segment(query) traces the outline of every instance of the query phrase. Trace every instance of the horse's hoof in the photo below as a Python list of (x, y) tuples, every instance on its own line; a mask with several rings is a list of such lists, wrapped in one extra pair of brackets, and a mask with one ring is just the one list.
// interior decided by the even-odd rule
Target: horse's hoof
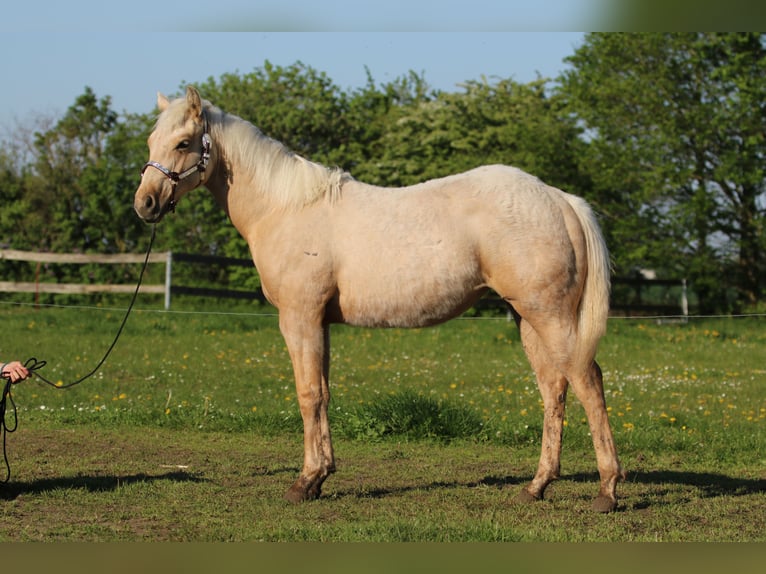
[(520, 504), (528, 504), (540, 501), (542, 497), (537, 497), (532, 494), (525, 488), (520, 491), (514, 498), (513, 501)]
[(302, 489), (294, 486), (287, 490), (284, 496), (284, 499), (291, 503), (296, 504), (303, 502), (307, 499), (305, 491)]
[(617, 503), (616, 499), (608, 497), (603, 495), (599, 495), (594, 501), (592, 507), (594, 511), (601, 513), (606, 513), (613, 512), (617, 507)]
[(320, 497), (321, 491), (321, 484), (307, 485), (301, 480), (297, 480), (283, 496), (286, 500), (294, 504), (314, 500)]

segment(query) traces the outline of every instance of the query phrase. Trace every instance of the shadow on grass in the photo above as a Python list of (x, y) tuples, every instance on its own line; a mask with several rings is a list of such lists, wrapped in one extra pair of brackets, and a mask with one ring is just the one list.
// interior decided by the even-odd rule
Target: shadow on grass
[(332, 495), (336, 497), (381, 498), (416, 491), (425, 491), (466, 488), (489, 487), (499, 489), (509, 486), (524, 485), (531, 480), (533, 476), (521, 477), (514, 477), (510, 476), (500, 477), (488, 476), (477, 481), (462, 482), (456, 481), (437, 481), (426, 484), (413, 484), (381, 488), (375, 488), (360, 490), (340, 490)]
[[(632, 503), (620, 495), (620, 488), (618, 484), (618, 497), (621, 501), (619, 510), (640, 510), (670, 504), (665, 497), (674, 497), (673, 492), (679, 488), (689, 490), (688, 495), (684, 497), (688, 503), (697, 500), (724, 497), (738, 497), (766, 493), (766, 479), (752, 479), (730, 476), (718, 473), (686, 471), (654, 470), (629, 472), (625, 484), (638, 484), (650, 487), (644, 492), (634, 496)], [(562, 480), (598, 484), (598, 473), (580, 473), (562, 477)]]
[[(751, 479), (729, 476), (718, 473), (683, 471), (653, 470), (655, 471), (643, 471), (629, 472), (625, 482), (660, 486), (665, 485), (674, 485), (694, 487), (699, 490), (703, 498), (707, 498), (723, 496), (742, 496), (766, 492), (766, 479)], [(598, 482), (598, 473), (581, 473), (562, 477), (562, 480), (570, 480), (578, 482)]]
[(159, 475), (150, 475), (142, 473), (125, 476), (88, 476), (60, 477), (34, 480), (27, 482), (10, 482), (6, 484), (0, 485), (0, 499), (12, 500), (23, 494), (37, 494), (62, 489), (81, 489), (90, 492), (108, 492), (135, 483), (147, 483), (161, 481), (184, 482), (206, 482), (207, 480), (198, 475), (181, 471), (174, 471)]
[[(672, 471), (644, 471), (629, 473), (625, 483), (652, 485), (661, 489), (652, 492), (652, 497), (661, 496), (665, 491), (660, 487), (674, 485), (684, 487), (691, 487), (697, 489), (696, 498), (735, 497), (762, 493), (766, 493), (766, 479), (750, 479), (734, 477), (716, 473)], [(415, 491), (423, 491), (443, 489), (489, 487), (500, 489), (525, 485), (531, 480), (532, 476), (517, 477), (513, 476), (488, 476), (474, 482), (440, 481), (425, 484), (396, 486), (387, 488), (375, 488), (367, 490), (347, 490), (338, 492), (336, 496), (344, 497), (349, 496), (361, 498), (380, 498)], [(581, 483), (592, 483), (596, 489), (600, 480), (597, 473), (579, 473), (561, 476), (560, 482), (570, 481)], [(631, 506), (636, 509), (652, 505), (644, 499)]]

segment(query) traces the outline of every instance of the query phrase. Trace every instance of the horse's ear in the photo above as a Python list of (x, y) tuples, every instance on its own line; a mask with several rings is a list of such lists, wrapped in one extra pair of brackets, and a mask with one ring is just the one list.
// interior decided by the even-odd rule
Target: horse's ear
[(169, 105), (169, 101), (167, 97), (161, 93), (159, 92), (158, 91), (157, 98), (157, 106), (160, 112), (162, 112), (166, 110)]
[(202, 104), (199, 92), (192, 86), (187, 86), (186, 93), (186, 98), (188, 107), (187, 112), (187, 117), (191, 117), (196, 118), (201, 117), (202, 111)]

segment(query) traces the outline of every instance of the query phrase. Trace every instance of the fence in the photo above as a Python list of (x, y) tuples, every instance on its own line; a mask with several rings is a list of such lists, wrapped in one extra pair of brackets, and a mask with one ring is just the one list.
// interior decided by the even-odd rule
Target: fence
[(631, 316), (655, 315), (660, 316), (680, 316), (687, 317), (689, 312), (689, 301), (686, 279), (660, 279), (635, 276), (633, 277), (612, 277), (612, 300), (610, 304), (611, 313), (616, 315)]
[[(658, 316), (687, 317), (689, 308), (686, 279), (649, 279), (637, 277), (612, 277), (612, 284), (613, 290), (610, 305), (610, 314), (614, 316), (636, 317), (645, 316)], [(478, 310), (507, 311), (509, 320), (511, 316), (507, 303), (495, 293), (492, 292), (477, 302), (474, 308)], [(664, 292), (658, 294), (660, 290)]]
[[(135, 284), (98, 284), (56, 283), (39, 281), (39, 264), (44, 263), (71, 264), (132, 264), (143, 263), (147, 256), (136, 254), (66, 254), (44, 253), (14, 250), (0, 250), (0, 260), (13, 260), (37, 263), (36, 280), (32, 282), (0, 281), (0, 292), (21, 292), (34, 293), (37, 301), (40, 293), (61, 294), (129, 293), (135, 292)], [(164, 294), (166, 311), (170, 309), (172, 295), (177, 294), (247, 299), (265, 301), (262, 291), (243, 291), (180, 286), (172, 284), (172, 267), (174, 261), (208, 265), (237, 266), (253, 267), (252, 259), (244, 259), (196, 255), (183, 253), (174, 253), (169, 251), (149, 254), (149, 263), (165, 263), (165, 284), (142, 284), (138, 293)]]
[[(612, 313), (629, 316), (650, 314), (657, 315), (689, 315), (686, 279), (674, 280), (650, 279), (638, 277), (616, 277), (612, 279), (613, 293), (618, 292), (618, 297), (611, 302)], [(174, 261), (203, 265), (236, 266), (253, 267), (253, 262), (249, 259), (199, 255), (168, 252), (150, 253), (149, 263), (165, 263), (165, 284), (141, 284), (140, 293), (164, 294), (166, 310), (170, 310), (172, 295), (187, 295), (244, 299), (265, 302), (265, 298), (261, 290), (251, 291), (180, 286), (172, 284), (172, 269)], [(0, 250), (0, 260), (18, 260), (38, 263), (38, 274), (40, 263), (97, 264), (122, 264), (143, 263), (146, 255), (132, 254), (65, 254), (43, 253), (13, 250)], [(133, 293), (136, 285), (118, 284), (84, 284), (36, 282), (22, 282), (0, 281), (0, 292), (24, 292), (35, 293), (37, 298), (41, 293), (66, 294), (117, 293)], [(492, 293), (477, 303), (476, 310), (499, 309), (508, 311), (508, 305), (496, 294)], [(680, 294), (674, 302), (669, 302), (667, 290), (680, 287)], [(651, 291), (659, 289), (666, 291), (659, 297)]]

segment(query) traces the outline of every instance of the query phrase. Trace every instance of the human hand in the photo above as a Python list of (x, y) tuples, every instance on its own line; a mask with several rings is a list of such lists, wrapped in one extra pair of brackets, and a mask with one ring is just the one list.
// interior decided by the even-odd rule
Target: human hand
[(14, 383), (24, 380), (29, 376), (29, 371), (20, 361), (12, 361), (5, 364), (0, 372), (0, 376), (4, 378), (10, 378), (11, 382)]

